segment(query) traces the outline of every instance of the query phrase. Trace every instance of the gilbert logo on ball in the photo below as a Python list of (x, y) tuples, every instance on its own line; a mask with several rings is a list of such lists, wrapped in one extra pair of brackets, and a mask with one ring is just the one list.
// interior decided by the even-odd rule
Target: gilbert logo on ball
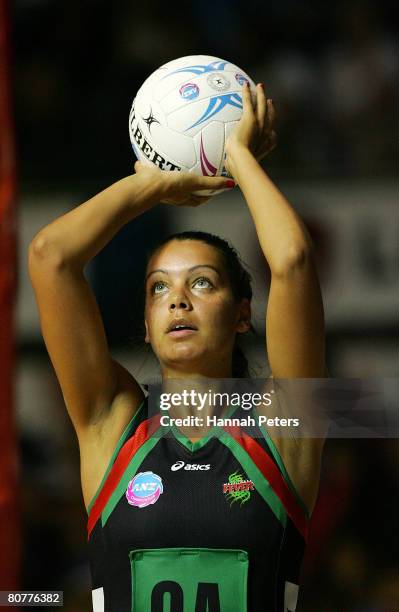
[(163, 170), (184, 170), (198, 175), (217, 176), (225, 175), (224, 168), (224, 156), (226, 140), (242, 115), (242, 84), (247, 81), (255, 92), (255, 85), (248, 75), (240, 68), (228, 61), (213, 57), (200, 55), (180, 58), (163, 65), (147, 78), (137, 93), (132, 106), (129, 119), (129, 133), (133, 149), (138, 159), (148, 164), (152, 164)]
[(126, 497), (129, 504), (141, 508), (156, 503), (163, 492), (163, 488), (162, 479), (156, 474), (151, 471), (139, 473), (129, 482), (126, 492)]

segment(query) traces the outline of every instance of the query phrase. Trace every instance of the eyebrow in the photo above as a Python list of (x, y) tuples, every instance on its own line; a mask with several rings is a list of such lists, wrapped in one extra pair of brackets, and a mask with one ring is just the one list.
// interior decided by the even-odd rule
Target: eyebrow
[[(191, 272), (199, 268), (208, 268), (214, 270), (221, 278), (221, 274), (219, 270), (215, 267), (211, 265), (207, 264), (199, 264), (188, 269), (188, 272)], [(158, 273), (160, 272), (165, 274), (167, 275), (170, 273), (166, 270), (162, 269), (156, 269), (154, 270), (153, 270), (147, 275), (145, 280), (147, 281), (152, 274)]]

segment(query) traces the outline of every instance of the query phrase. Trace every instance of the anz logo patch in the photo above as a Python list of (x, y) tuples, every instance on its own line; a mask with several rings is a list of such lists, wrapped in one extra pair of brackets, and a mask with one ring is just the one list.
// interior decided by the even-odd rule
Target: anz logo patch
[(130, 505), (142, 508), (156, 503), (163, 492), (163, 486), (161, 477), (151, 471), (139, 472), (128, 484), (126, 492), (126, 499)]
[(179, 460), (170, 467), (171, 471), (177, 471), (182, 469), (190, 471), (207, 471), (211, 469), (211, 465), (209, 464), (197, 464), (185, 463), (184, 461), (180, 460)]

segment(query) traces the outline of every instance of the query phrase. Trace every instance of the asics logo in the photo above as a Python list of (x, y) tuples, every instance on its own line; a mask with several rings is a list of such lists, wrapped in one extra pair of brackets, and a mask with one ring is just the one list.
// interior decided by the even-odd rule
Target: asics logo
[(203, 471), (210, 470), (211, 467), (210, 464), (197, 464), (185, 463), (184, 461), (180, 460), (179, 460), (170, 467), (171, 471), (177, 471), (184, 468), (185, 470), (196, 471)]

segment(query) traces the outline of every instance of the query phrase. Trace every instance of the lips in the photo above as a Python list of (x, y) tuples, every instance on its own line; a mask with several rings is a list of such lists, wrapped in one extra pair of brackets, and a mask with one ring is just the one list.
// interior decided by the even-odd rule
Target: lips
[(172, 333), (172, 332), (176, 333), (180, 331), (182, 332), (185, 331), (196, 331), (197, 327), (191, 322), (187, 319), (183, 318), (178, 318), (180, 319), (174, 319), (169, 325), (167, 329), (166, 333)]

